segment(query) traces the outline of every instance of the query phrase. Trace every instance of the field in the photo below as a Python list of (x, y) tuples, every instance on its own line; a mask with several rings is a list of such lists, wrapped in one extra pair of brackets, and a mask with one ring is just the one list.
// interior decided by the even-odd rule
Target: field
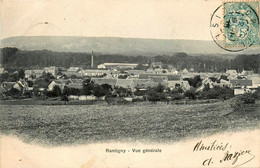
[(96, 105), (61, 105), (55, 106), (43, 105), (0, 105), (1, 110), (0, 115), (0, 130), (1, 134), (17, 136), (26, 142), (35, 143), (45, 145), (54, 145), (77, 144), (110, 141), (140, 141), (159, 142), (164, 143), (186, 139), (199, 136), (205, 136), (219, 132), (232, 131), (236, 131), (246, 129), (254, 129), (259, 126), (260, 112), (259, 108), (247, 111), (236, 111), (227, 116), (232, 110), (227, 102), (218, 102), (216, 103), (185, 105), (168, 105), (163, 103), (151, 104), (119, 105), (110, 106), (105, 104)]

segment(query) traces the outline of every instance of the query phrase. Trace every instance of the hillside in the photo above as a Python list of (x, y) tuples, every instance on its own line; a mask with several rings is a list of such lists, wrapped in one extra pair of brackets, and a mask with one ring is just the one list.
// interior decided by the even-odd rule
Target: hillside
[[(89, 52), (93, 51), (105, 54), (113, 54), (136, 55), (143, 55), (152, 56), (160, 54), (170, 55), (174, 53), (181, 52), (185, 52), (189, 54), (215, 54), (213, 55), (222, 54), (233, 54), (220, 48), (212, 41), (186, 40), (173, 40), (151, 39), (126, 38), (110, 37), (83, 37), (61, 36), (21, 36), (17, 37), (12, 37), (1, 40), (1, 47), (16, 47), (23, 50), (37, 50), (46, 49), (54, 51), (73, 52)], [(245, 54), (260, 53), (260, 48), (256, 49), (246, 50), (242, 53)]]

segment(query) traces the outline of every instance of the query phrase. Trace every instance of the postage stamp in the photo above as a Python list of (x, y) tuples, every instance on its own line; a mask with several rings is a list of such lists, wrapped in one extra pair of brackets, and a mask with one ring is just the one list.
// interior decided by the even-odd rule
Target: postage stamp
[(240, 1), (238, 2), (235, 1), (231, 2), (225, 2), (223, 3), (224, 13), (224, 21), (225, 47), (241, 47), (245, 46), (249, 47), (254, 45), (258, 45), (260, 44), (259, 23), (259, 1)]
[(223, 49), (228, 51), (235, 52), (241, 51), (249, 47), (259, 46), (260, 42), (259, 19), (259, 1), (224, 1), (223, 4), (218, 7), (213, 13), (210, 22), (210, 27), (211, 35), (214, 41), (217, 45)]

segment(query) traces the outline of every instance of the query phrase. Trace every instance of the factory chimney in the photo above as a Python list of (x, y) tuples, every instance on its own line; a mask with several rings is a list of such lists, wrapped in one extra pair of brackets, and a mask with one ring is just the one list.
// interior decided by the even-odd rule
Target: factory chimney
[(91, 61), (91, 69), (93, 69), (94, 59), (93, 51), (92, 50)]

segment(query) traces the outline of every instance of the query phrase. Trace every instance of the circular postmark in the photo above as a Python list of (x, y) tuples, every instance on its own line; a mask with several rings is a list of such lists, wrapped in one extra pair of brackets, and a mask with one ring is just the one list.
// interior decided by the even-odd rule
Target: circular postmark
[(228, 51), (235, 52), (241, 51), (253, 45), (259, 45), (259, 19), (257, 14), (253, 7), (246, 3), (240, 2), (228, 2), (218, 7), (214, 12), (211, 18), (210, 23), (210, 29), (211, 35), (214, 41), (217, 45), (223, 49)]

